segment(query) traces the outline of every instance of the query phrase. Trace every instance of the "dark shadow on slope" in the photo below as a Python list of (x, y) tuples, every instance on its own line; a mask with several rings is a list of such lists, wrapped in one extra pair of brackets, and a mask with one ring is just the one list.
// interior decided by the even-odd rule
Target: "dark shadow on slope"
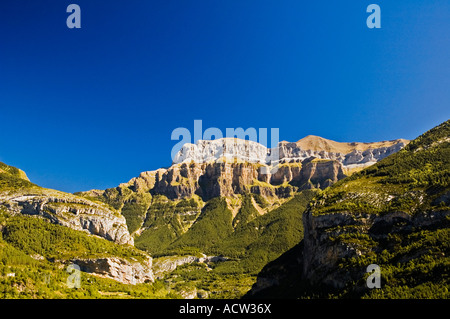
[(300, 243), (289, 250), (276, 259), (266, 265), (260, 272), (257, 277), (257, 281), (249, 291), (243, 297), (243, 299), (251, 299), (255, 298), (262, 299), (266, 298), (275, 299), (294, 299), (299, 297), (302, 293), (302, 288), (304, 285), (302, 278), (303, 258), (302, 259), (303, 243), (303, 239)]

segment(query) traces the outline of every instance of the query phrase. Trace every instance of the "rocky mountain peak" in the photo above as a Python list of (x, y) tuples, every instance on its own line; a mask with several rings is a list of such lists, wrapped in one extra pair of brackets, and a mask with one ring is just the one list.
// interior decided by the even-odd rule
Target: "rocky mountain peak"
[(374, 142), (338, 142), (313, 135), (308, 135), (295, 143), (298, 147), (304, 150), (319, 151), (324, 151), (332, 153), (336, 153), (347, 154), (355, 151), (359, 151), (363, 152), (372, 149), (386, 148), (391, 147), (395, 145), (405, 145), (409, 143), (409, 141), (404, 139), (397, 139), (388, 141)]
[(365, 143), (358, 142), (346, 143), (329, 140), (318, 136), (310, 135), (294, 143), (284, 141), (279, 143), (276, 148), (269, 148), (257, 142), (235, 138), (223, 138), (215, 140), (199, 140), (194, 144), (188, 143), (183, 146), (173, 159), (173, 164), (185, 163), (226, 162), (240, 161), (268, 165), (276, 165), (280, 163), (293, 162), (300, 162), (308, 158), (313, 157), (320, 159), (333, 160), (337, 160), (344, 166), (359, 166), (364, 167), (370, 165), (387, 156), (396, 152), (408, 144), (408, 140), (400, 139), (388, 141)]
[(234, 159), (247, 162), (258, 163), (267, 163), (271, 152), (272, 151), (263, 145), (254, 141), (235, 138), (220, 138), (222, 139), (210, 140), (199, 140), (194, 144), (188, 143), (184, 144), (180, 151), (176, 155), (173, 160), (174, 164), (186, 162), (194, 162), (199, 163), (210, 162), (214, 162)]
[[(198, 194), (204, 201), (219, 196), (233, 196), (237, 194), (253, 193), (268, 198), (282, 198), (291, 196), (297, 189), (324, 188), (344, 177), (402, 149), (409, 141), (399, 140), (371, 143), (341, 143), (310, 135), (294, 143), (282, 141), (274, 148), (269, 148), (257, 142), (235, 138), (224, 138), (213, 140), (198, 140), (195, 144), (186, 143), (174, 157), (172, 165), (168, 168), (145, 172), (125, 183), (119, 185), (119, 194), (124, 188), (138, 193), (147, 193), (166, 196), (170, 199), (189, 198)], [(107, 196), (108, 193), (91, 192), (90, 196), (98, 197)]]

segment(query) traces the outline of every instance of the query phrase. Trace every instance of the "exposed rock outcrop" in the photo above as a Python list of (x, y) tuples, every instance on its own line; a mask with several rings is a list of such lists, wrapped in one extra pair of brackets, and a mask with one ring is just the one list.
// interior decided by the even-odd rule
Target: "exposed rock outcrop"
[(220, 159), (231, 159), (235, 158), (241, 161), (253, 163), (269, 163), (271, 151), (263, 145), (253, 141), (234, 138), (220, 138), (222, 139), (210, 140), (199, 140), (196, 144), (185, 143), (178, 153), (174, 156), (173, 161), (174, 163), (193, 162), (197, 163), (214, 162)]
[(152, 270), (152, 260), (149, 256), (144, 262), (131, 262), (122, 258), (114, 257), (104, 257), (106, 258), (88, 259), (76, 259), (72, 260), (73, 263), (78, 265), (81, 271), (91, 273), (118, 281), (125, 284), (137, 284), (147, 282), (153, 282), (154, 278)]
[[(226, 138), (209, 141), (200, 140), (195, 144), (185, 144), (175, 156), (173, 165), (169, 168), (144, 173), (125, 184), (121, 184), (135, 191), (147, 190), (154, 194), (161, 194), (173, 199), (190, 197), (196, 194), (200, 196), (205, 200), (219, 196), (230, 196), (247, 192), (255, 192), (264, 196), (284, 196), (286, 192), (286, 184), (290, 183), (290, 192), (294, 186), (304, 189), (317, 187), (324, 188), (329, 186), (345, 176), (344, 169), (363, 168), (399, 150), (407, 144), (407, 140), (398, 140), (374, 143), (340, 143), (316, 137), (307, 137), (296, 143), (280, 142), (277, 148), (270, 149), (256, 142), (232, 138)], [(275, 188), (283, 184), (282, 191)]]
[(173, 271), (179, 266), (196, 262), (199, 263), (214, 263), (228, 260), (227, 258), (219, 256), (209, 256), (203, 255), (202, 257), (192, 256), (173, 256), (161, 257), (155, 260), (154, 264), (153, 269), (155, 276), (162, 278), (164, 275)]
[(38, 192), (29, 192), (23, 191), (19, 194), (7, 194), (0, 195), (0, 206), (2, 206), (12, 213), (19, 213), (31, 215), (39, 215), (49, 219), (54, 223), (90, 233), (121, 244), (128, 244), (133, 245), (134, 241), (128, 231), (125, 218), (120, 214), (109, 209), (106, 205), (93, 202), (80, 197), (51, 190), (40, 189)]
[[(169, 168), (151, 172), (146, 172), (119, 187), (127, 187), (136, 192), (146, 191), (156, 195), (164, 195), (171, 199), (189, 198), (195, 195), (199, 195), (205, 201), (218, 196), (232, 196), (236, 194), (254, 193), (267, 197), (274, 197), (283, 198), (291, 196), (295, 189), (324, 188), (344, 177), (342, 166), (337, 160), (316, 160), (309, 158), (302, 163), (295, 161), (291, 163), (282, 162), (271, 174), (269, 166), (255, 163), (233, 163), (223, 162), (174, 164)], [(82, 194), (92, 196), (109, 196), (104, 192), (93, 190)]]
[(345, 269), (338, 267), (338, 263), (351, 258), (381, 251), (377, 245), (361, 245), (357, 242), (336, 240), (340, 236), (357, 232), (364, 234), (378, 242), (383, 242), (389, 235), (410, 233), (414, 229), (432, 229), (448, 222), (450, 211), (443, 211), (425, 212), (412, 215), (397, 210), (384, 215), (352, 212), (338, 212), (320, 215), (315, 215), (309, 210), (303, 214), (304, 231), (303, 268), (303, 277), (313, 286), (322, 286), (340, 290), (351, 283), (361, 279), (365, 271), (366, 264), (359, 269), (353, 269), (352, 273)]
[[(174, 157), (172, 167), (144, 172), (126, 183), (120, 184), (119, 188), (127, 188), (135, 192), (149, 192), (153, 195), (163, 195), (171, 199), (188, 198), (198, 194), (205, 201), (218, 196), (229, 196), (251, 192), (267, 197), (289, 198), (295, 189), (326, 188), (356, 169), (361, 169), (399, 150), (407, 144), (406, 140), (397, 140), (373, 143), (340, 143), (318, 137), (309, 136), (295, 143), (280, 142), (276, 148), (270, 149), (257, 142), (233, 138), (225, 138), (214, 140), (199, 140), (194, 144), (186, 143)], [(107, 191), (92, 190), (88, 192), (82, 192), (83, 196), (108, 197)]]
[(270, 165), (275, 165), (280, 162), (301, 161), (311, 157), (322, 159), (337, 160), (345, 166), (350, 165), (361, 165), (366, 166), (398, 151), (410, 142), (403, 139), (388, 141), (369, 143), (341, 143), (314, 136), (308, 136), (295, 143), (281, 142), (274, 148), (267, 148), (262, 144), (252, 141), (233, 138), (224, 138), (210, 141), (200, 140), (195, 144), (188, 143), (183, 146), (179, 152), (175, 155), (173, 160), (174, 164), (195, 162), (196, 163), (214, 162), (233, 159), (240, 161)]

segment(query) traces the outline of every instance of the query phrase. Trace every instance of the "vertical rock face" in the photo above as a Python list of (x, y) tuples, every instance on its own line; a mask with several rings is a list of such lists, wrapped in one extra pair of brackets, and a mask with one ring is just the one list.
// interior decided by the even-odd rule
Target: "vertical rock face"
[[(295, 143), (280, 142), (276, 148), (270, 149), (256, 142), (232, 138), (226, 138), (209, 141), (199, 141), (195, 144), (185, 144), (175, 156), (173, 165), (169, 168), (141, 173), (139, 177), (134, 178), (120, 186), (126, 187), (135, 192), (149, 192), (154, 195), (163, 195), (171, 199), (178, 199), (187, 198), (198, 195), (205, 201), (218, 196), (230, 196), (249, 192), (259, 194), (266, 197), (288, 197), (295, 189), (326, 188), (345, 176), (345, 169), (360, 169), (377, 161), (399, 150), (406, 145), (409, 141), (401, 140), (373, 143), (340, 143), (317, 137), (309, 136)], [(99, 196), (92, 191), (90, 195)], [(273, 154), (279, 154), (276, 159)]]
[[(337, 213), (320, 216), (313, 216), (312, 211), (308, 211), (303, 214), (304, 236), (303, 265), (303, 276), (308, 279), (309, 283), (313, 286), (329, 286), (333, 288), (343, 288), (351, 279), (349, 271), (342, 272), (338, 267), (338, 261), (344, 258), (350, 258), (358, 255), (358, 251), (345, 243), (334, 242), (332, 237), (340, 234), (337, 230), (331, 231), (337, 227), (342, 227), (358, 225), (361, 226), (368, 226), (366, 215), (360, 216), (348, 213)], [(359, 274), (353, 274), (358, 276)]]
[[(172, 165), (170, 168), (155, 175), (154, 186), (148, 190), (153, 194), (164, 195), (171, 199), (188, 198), (198, 194), (205, 201), (217, 196), (231, 196), (235, 194), (243, 194), (248, 192), (271, 196), (283, 196), (284, 191), (280, 190), (288, 187), (292, 191), (295, 187), (303, 189), (317, 187), (325, 187), (344, 177), (341, 164), (337, 161), (316, 161), (311, 158), (306, 161), (304, 166), (301, 162), (287, 163), (283, 162), (270, 174), (270, 167), (266, 165), (246, 162), (242, 163), (215, 162), (207, 163), (185, 163)], [(139, 179), (135, 179), (124, 185), (135, 185)], [(150, 185), (147, 181), (140, 184)]]
[(213, 164), (207, 164), (204, 170), (204, 174), (201, 175), (199, 179), (199, 187), (200, 185), (199, 193), (203, 198), (208, 199), (219, 196), (230, 196), (234, 194), (243, 194), (246, 190), (246, 186), (251, 185), (258, 177), (258, 168), (252, 164), (248, 163), (238, 163), (234, 164), (224, 163), (215, 163)]
[(343, 172), (341, 163), (335, 160), (327, 161), (322, 160), (316, 161), (313, 159), (308, 159), (303, 162), (303, 168), (301, 171), (301, 173), (297, 183), (301, 185), (305, 184), (305, 181), (310, 181), (310, 185), (313, 185), (319, 188), (325, 188), (331, 185), (346, 176)]
[[(351, 212), (339, 212), (316, 216), (309, 210), (303, 216), (304, 230), (303, 275), (312, 286), (319, 286), (335, 289), (343, 289), (353, 282), (356, 282), (362, 278), (366, 271), (367, 264), (363, 264), (359, 268), (347, 269), (339, 267), (340, 263), (351, 258), (357, 258), (361, 256), (379, 253), (384, 250), (383, 243), (396, 234), (401, 236), (412, 233), (416, 229), (438, 229), (447, 226), (450, 211), (435, 211), (419, 213), (413, 216), (401, 211), (394, 211), (383, 215)], [(367, 237), (366, 242), (336, 240), (336, 238), (343, 238), (347, 236), (354, 236), (356, 230)], [(405, 255), (403, 262), (412, 259), (415, 255)], [(417, 251), (416, 258), (427, 251)], [(399, 258), (398, 262), (402, 262)]]
[(181, 149), (173, 158), (173, 163), (193, 162), (197, 163), (214, 162), (222, 158), (236, 158), (242, 161), (253, 163), (267, 163), (270, 156), (270, 150), (263, 145), (253, 141), (234, 138), (221, 138), (223, 139), (211, 140), (199, 140), (196, 144), (186, 143)]
[(410, 142), (402, 139), (389, 141), (370, 143), (342, 143), (329, 140), (315, 136), (308, 136), (303, 139), (295, 143), (281, 142), (274, 148), (267, 148), (263, 145), (253, 141), (245, 140), (234, 138), (224, 138), (210, 141), (200, 140), (195, 144), (185, 144), (179, 152), (175, 155), (173, 160), (174, 164), (194, 162), (196, 163), (215, 162), (221, 159), (236, 159), (239, 161), (264, 164), (268, 165), (282, 161), (287, 162), (293, 160), (298, 161), (302, 161), (308, 158), (313, 157), (320, 159), (337, 160), (345, 166), (350, 165), (361, 165), (375, 162), (398, 151)]

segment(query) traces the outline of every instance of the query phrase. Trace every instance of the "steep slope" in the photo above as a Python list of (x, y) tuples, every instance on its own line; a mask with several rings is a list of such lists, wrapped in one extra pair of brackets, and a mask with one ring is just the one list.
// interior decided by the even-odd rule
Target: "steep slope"
[[(340, 294), (357, 295), (364, 295), (372, 297), (414, 297), (419, 298), (423, 296), (448, 297), (448, 275), (450, 267), (450, 121), (447, 121), (414, 140), (403, 150), (356, 174), (336, 184), (319, 195), (304, 216), (305, 237), (304, 242), (304, 275), (311, 285), (320, 285), (337, 290)], [(384, 289), (368, 291), (364, 280), (365, 268), (370, 264), (380, 265)]]
[(265, 265), (278, 257), (296, 245), (303, 236), (303, 229), (301, 221), (303, 211), (316, 191), (312, 190), (306, 190), (297, 194), (277, 208), (263, 215), (259, 214), (254, 204), (253, 195), (247, 195), (242, 200), (242, 205), (233, 218), (233, 212), (229, 209), (225, 198), (214, 198), (205, 205), (198, 220), (189, 231), (182, 235), (156, 257), (154, 263), (157, 269), (158, 276), (170, 285), (173, 290), (197, 291), (212, 298), (241, 298), (251, 287), (255, 281), (255, 276)]
[[(152, 261), (148, 255), (128, 245), (120, 245), (108, 240), (63, 226), (51, 223), (48, 219), (27, 215), (18, 214), (13, 216), (0, 208), (0, 299), (15, 298), (69, 298), (73, 299), (86, 298), (134, 298), (177, 297), (159, 285), (153, 284)], [(72, 275), (69, 267), (78, 264), (81, 268), (79, 287), (75, 289), (68, 285)]]
[[(236, 228), (234, 232), (217, 244), (212, 247), (211, 252), (220, 253), (226, 256), (237, 258), (241, 261), (239, 265), (244, 272), (249, 272), (253, 273), (261, 270), (261, 268), (269, 262), (275, 259), (296, 245), (303, 237), (303, 227), (301, 222), (302, 214), (310, 201), (317, 192), (316, 190), (305, 190), (298, 193), (291, 199), (275, 209), (266, 214), (257, 217), (246, 223), (243, 223)], [(254, 208), (250, 205), (244, 209), (251, 212)]]
[[(261, 211), (268, 212), (293, 196), (299, 190), (318, 188), (324, 189), (353, 172), (397, 151), (406, 145), (409, 141), (399, 140), (375, 143), (340, 143), (316, 137), (308, 137), (296, 143), (281, 142), (278, 148), (280, 161), (270, 158), (274, 149), (268, 149), (256, 142), (228, 138), (210, 141), (199, 141), (195, 144), (186, 144), (177, 154), (171, 167), (142, 173), (137, 177), (114, 188), (76, 193), (86, 198), (107, 203), (119, 211), (126, 219), (128, 228), (135, 236), (137, 241), (148, 248), (156, 243), (154, 238), (160, 238), (159, 247), (164, 247), (189, 229), (200, 215), (200, 211), (206, 202), (216, 197), (233, 198), (238, 207), (243, 204), (239, 200), (247, 194), (255, 194), (260, 201), (268, 203)], [(155, 206), (169, 213), (165, 215), (155, 214)], [(183, 213), (174, 206), (184, 205), (186, 209)], [(180, 201), (195, 198), (191, 205)]]
[[(33, 296), (41, 291), (44, 284), (36, 275), (41, 267), (48, 278), (52, 276), (62, 277), (61, 269), (73, 264), (78, 265), (82, 271), (104, 278), (112, 279), (123, 284), (136, 284), (154, 281), (152, 269), (152, 258), (147, 254), (132, 247), (134, 241), (127, 229), (125, 218), (112, 208), (104, 203), (91, 201), (78, 196), (40, 187), (30, 182), (23, 171), (0, 162), (0, 249), (1, 253), (0, 296), (18, 296), (23, 290), (27, 294)], [(61, 294), (70, 294), (64, 282), (60, 282), (53, 288)], [(43, 296), (57, 296), (52, 292), (45, 289)], [(3, 276), (9, 273), (19, 277), (11, 279)], [(7, 289), (7, 285), (17, 286), (19, 290)], [(31, 268), (22, 267), (22, 261)], [(92, 287), (92, 283), (87, 283), (85, 287)], [(20, 280), (27, 280), (25, 285)]]
[(18, 169), (2, 163), (0, 165), (0, 207), (5, 209), (14, 214), (19, 214), (38, 215), (47, 218), (53, 222), (62, 225), (78, 230), (86, 231), (94, 235), (97, 235), (121, 244), (133, 244), (133, 239), (127, 230), (125, 218), (119, 213), (113, 210), (105, 204), (97, 202), (93, 202), (81, 197), (53, 190), (42, 188), (32, 183), (27, 179), (23, 179), (27, 176)]
[[(450, 121), (447, 121), (420, 136), (399, 152), (362, 171), (340, 181), (316, 196), (303, 215), (304, 239), (295, 247), (267, 265), (259, 274), (257, 282), (245, 297), (252, 298), (331, 298), (449, 298), (450, 238)], [(369, 275), (366, 268), (371, 264), (379, 265), (381, 275), (381, 289), (367, 287), (366, 280)]]

